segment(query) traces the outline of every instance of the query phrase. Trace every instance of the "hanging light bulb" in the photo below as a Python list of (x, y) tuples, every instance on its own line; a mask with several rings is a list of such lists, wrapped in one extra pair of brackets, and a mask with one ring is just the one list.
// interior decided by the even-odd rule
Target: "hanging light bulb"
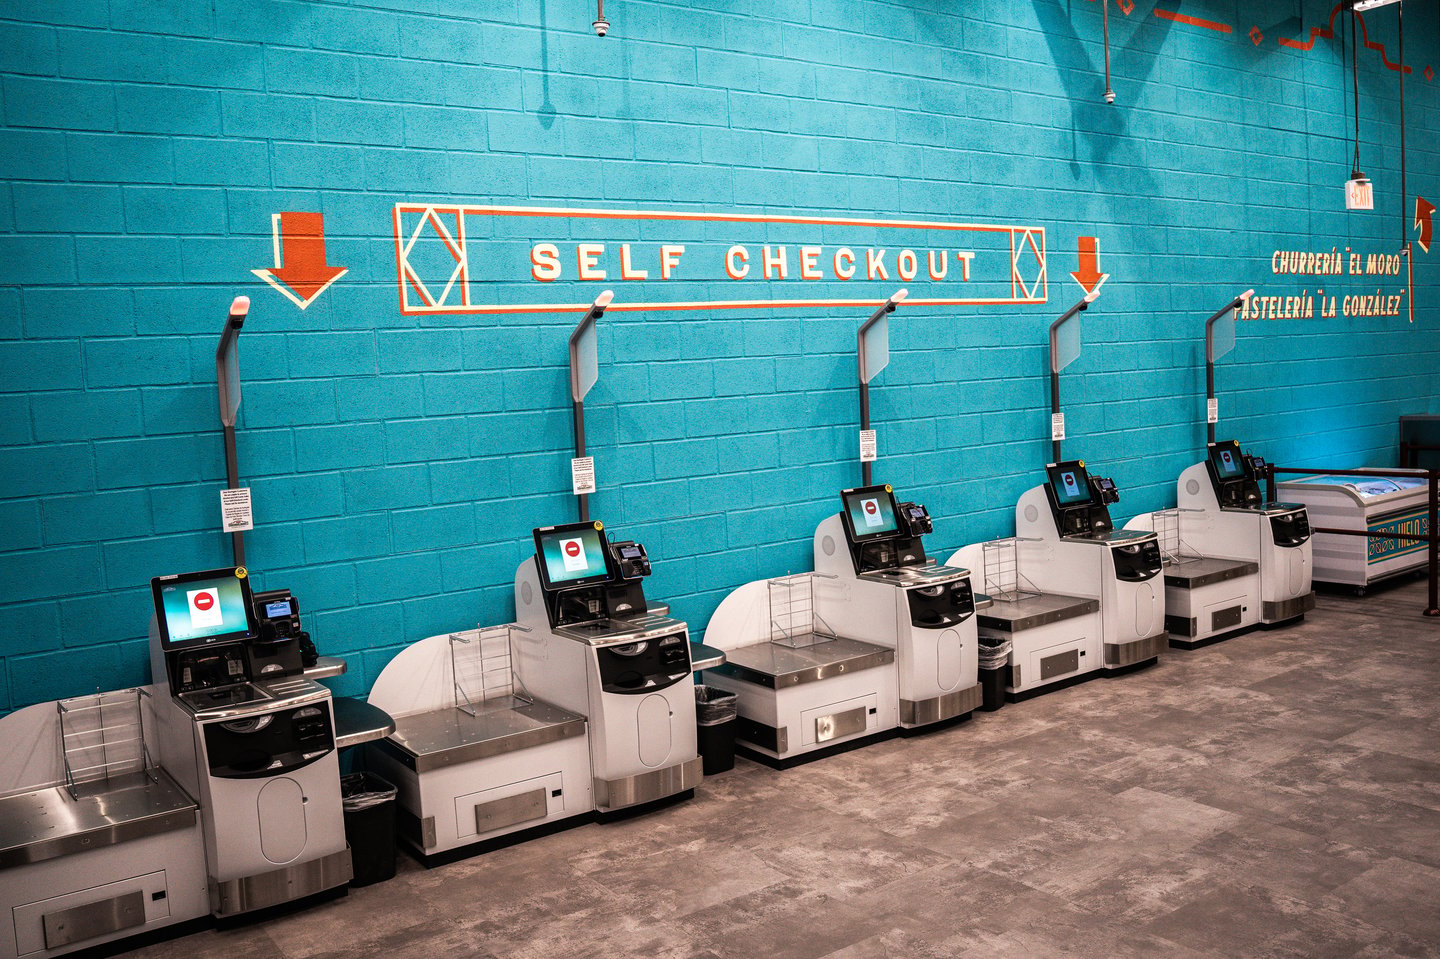
[(1360, 169), (1358, 98), (1358, 36), (1356, 32), (1355, 14), (1359, 4), (1354, 2), (1351, 7), (1351, 24), (1350, 35), (1352, 59), (1351, 66), (1353, 89), (1354, 137), (1354, 156), (1351, 175), (1345, 184), (1346, 210), (1370, 210), (1374, 207), (1372, 182)]

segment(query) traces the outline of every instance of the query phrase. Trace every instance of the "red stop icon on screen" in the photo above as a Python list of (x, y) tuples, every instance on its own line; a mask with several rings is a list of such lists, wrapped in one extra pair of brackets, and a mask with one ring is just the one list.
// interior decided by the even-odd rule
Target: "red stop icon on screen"
[(571, 557), (575, 557), (581, 554), (580, 545), (578, 541), (569, 541), (564, 544), (564, 552)]
[(864, 502), (864, 510), (870, 514), (875, 514), (877, 511), (877, 504), (874, 500)]
[(196, 595), (194, 599), (194, 604), (197, 609), (203, 611), (208, 611), (215, 605), (215, 599), (212, 593), (202, 592)]

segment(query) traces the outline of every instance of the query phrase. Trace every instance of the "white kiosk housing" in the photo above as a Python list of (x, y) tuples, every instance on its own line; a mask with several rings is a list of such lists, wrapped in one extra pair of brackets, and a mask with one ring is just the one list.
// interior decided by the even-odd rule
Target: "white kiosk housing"
[(578, 823), (594, 809), (586, 717), (534, 698), (513, 676), (514, 648), (525, 641), (529, 632), (511, 624), (429, 637), (403, 650), (381, 672), (368, 698), (396, 719), (395, 733), (368, 747), (367, 764), (397, 786), (400, 840), (427, 866), (513, 842), (560, 826), (566, 819)]
[(826, 621), (845, 624), (850, 634), (895, 650), (900, 728), (911, 730), (970, 716), (983, 699), (978, 682), (978, 640), (975, 615), (976, 605), (968, 569), (935, 563), (926, 554), (921, 536), (931, 531), (931, 519), (922, 504), (896, 502), (890, 485), (843, 490), (841, 512), (821, 522), (813, 540), (816, 573), (836, 579), (838, 588), (817, 593), (818, 610)]
[(703, 774), (698, 752), (694, 686), (687, 624), (649, 609), (639, 582), (651, 569), (643, 548), (632, 542), (609, 544), (599, 521), (535, 529), (536, 554), (519, 565), (514, 585), (518, 623), (529, 631), (515, 649), (515, 677), (535, 696), (588, 719), (593, 800), (596, 811), (601, 814), (692, 793)]
[[(1165, 627), (1165, 595), (1158, 577), (1162, 567), (1158, 539), (1154, 532), (1114, 529), (1107, 506), (1118, 499), (1118, 490), (1110, 479), (1089, 476), (1082, 460), (1047, 465), (1047, 484), (1025, 492), (1016, 506), (1016, 538), (1038, 542), (1033, 561), (1025, 563), (1026, 575), (1043, 592), (1098, 600), (1101, 629), (1098, 647), (1092, 642), (1088, 655), (1100, 657), (1087, 668), (1113, 671), (1155, 661), (1168, 643)], [(1069, 659), (1051, 666), (1069, 665)]]
[(1051, 687), (1071, 684), (1097, 672), (1103, 660), (1102, 630), (1099, 599), (1044, 591), (1026, 574), (1031, 568), (1050, 560), (1050, 547), (1041, 540), (1013, 537), (960, 548), (946, 561), (948, 566), (960, 566), (979, 571), (979, 590), (990, 602), (976, 614), (978, 637), (1012, 642), (1005, 689), (1009, 701), (1021, 700)]
[(155, 726), (150, 690), (131, 689), (32, 705), (0, 718), (0, 929), (0, 958), (52, 957), (207, 916), (210, 909), (199, 806), (159, 765), (153, 737)]
[(782, 768), (892, 734), (899, 722), (898, 689), (894, 648), (856, 639), (847, 622), (844, 633), (838, 632), (819, 610), (846, 606), (848, 586), (835, 577), (817, 573), (801, 573), (742, 585), (723, 600), (707, 625), (706, 642), (724, 651), (725, 663), (703, 671), (704, 683), (738, 695), (737, 748), (767, 764)]

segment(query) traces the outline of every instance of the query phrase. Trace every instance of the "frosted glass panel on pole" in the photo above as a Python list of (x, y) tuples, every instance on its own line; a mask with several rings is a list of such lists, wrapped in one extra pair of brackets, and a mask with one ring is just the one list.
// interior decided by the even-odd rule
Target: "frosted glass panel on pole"
[(572, 398), (573, 402), (581, 402), (598, 379), (598, 363), (596, 319), (593, 313), (585, 318), (571, 336), (569, 345), (570, 351), (570, 371)]
[(1211, 327), (1211, 355), (1206, 358), (1211, 362), (1217, 360), (1228, 354), (1235, 347), (1236, 333), (1236, 310), (1232, 309), (1225, 312)]
[(1081, 323), (1077, 314), (1062, 324), (1056, 332), (1056, 346), (1053, 372), (1060, 372), (1077, 359), (1081, 352)]
[(883, 315), (861, 329), (859, 366), (860, 381), (867, 384), (887, 366), (889, 361), (888, 342), (888, 315)]

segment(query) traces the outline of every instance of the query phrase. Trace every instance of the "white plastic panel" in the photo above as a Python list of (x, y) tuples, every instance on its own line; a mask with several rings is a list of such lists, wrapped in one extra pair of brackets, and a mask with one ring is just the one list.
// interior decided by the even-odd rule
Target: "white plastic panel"
[(940, 688), (947, 691), (955, 689), (962, 680), (963, 641), (960, 633), (951, 627), (941, 632), (937, 639), (937, 681)]
[(670, 755), (673, 746), (669, 703), (665, 695), (651, 694), (642, 700), (636, 712), (638, 753), (641, 763), (647, 767), (654, 768), (663, 765)]
[[(300, 785), (293, 779), (282, 777), (270, 781), (260, 791), (256, 799), (259, 824), (261, 851), (267, 860), (278, 865), (293, 862), (304, 850), (307, 838), (305, 799)], [(225, 829), (224, 823), (216, 823), (219, 829)]]
[(1138, 583), (1134, 591), (1135, 601), (1135, 618), (1133, 626), (1138, 638), (1147, 638), (1151, 632), (1150, 626), (1154, 621), (1156, 614), (1156, 592), (1152, 582)]

